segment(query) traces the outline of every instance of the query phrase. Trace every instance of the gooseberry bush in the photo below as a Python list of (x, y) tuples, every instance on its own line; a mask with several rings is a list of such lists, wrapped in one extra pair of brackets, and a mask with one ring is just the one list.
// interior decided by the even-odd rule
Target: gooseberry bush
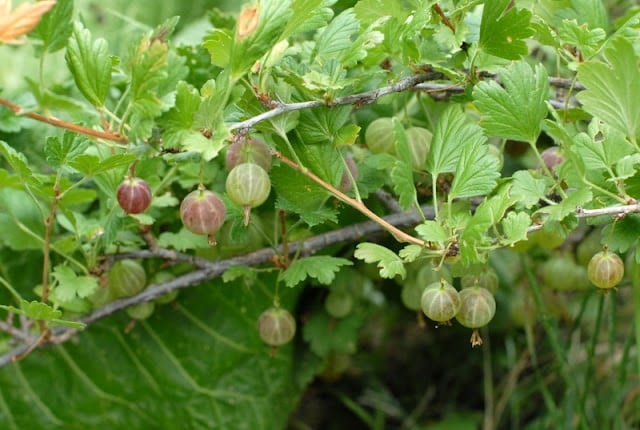
[[(0, 354), (0, 428), (141, 428), (383, 428), (428, 429), (433, 421), (459, 428), (594, 428), (637, 428), (640, 424), (640, 254), (636, 252), (640, 226), (640, 8), (631, 0), (259, 0), (241, 5), (234, 2), (122, 1), (0, 2), (0, 176)], [(309, 404), (327, 408), (320, 415)]]

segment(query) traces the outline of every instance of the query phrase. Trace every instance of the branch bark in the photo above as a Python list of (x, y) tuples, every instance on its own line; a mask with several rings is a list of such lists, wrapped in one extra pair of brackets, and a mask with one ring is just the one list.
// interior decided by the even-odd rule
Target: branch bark
[[(266, 248), (248, 254), (219, 261), (212, 261), (165, 249), (143, 250), (111, 255), (107, 257), (115, 260), (128, 258), (143, 259), (160, 258), (168, 261), (192, 263), (199, 269), (164, 283), (150, 285), (138, 295), (114, 301), (78, 320), (88, 326), (129, 306), (153, 300), (171, 291), (191, 287), (221, 276), (227, 268), (240, 265), (257, 266), (270, 262), (272, 257), (281, 255), (284, 249), (280, 246), (275, 248)], [(310, 255), (332, 245), (349, 243), (361, 238), (382, 233), (384, 229), (377, 223), (372, 221), (367, 221), (288, 244), (288, 254)], [(36, 337), (0, 357), (0, 368), (15, 361), (31, 349), (38, 349), (44, 346), (63, 343), (74, 336), (79, 330), (63, 327), (59, 327), (52, 330), (51, 342), (38, 345), (34, 345), (41, 341)], [(386, 222), (397, 227), (410, 227), (422, 222), (422, 218), (416, 210), (382, 217)], [(422, 207), (425, 218), (433, 218), (433, 210), (429, 207)]]

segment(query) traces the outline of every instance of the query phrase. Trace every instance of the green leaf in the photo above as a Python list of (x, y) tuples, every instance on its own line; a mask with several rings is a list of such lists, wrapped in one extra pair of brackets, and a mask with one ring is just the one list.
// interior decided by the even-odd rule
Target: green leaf
[(486, 140), (480, 128), (468, 119), (461, 109), (456, 106), (451, 106), (443, 112), (435, 128), (431, 144), (431, 147), (427, 157), (427, 169), (432, 175), (436, 176), (442, 173), (455, 172), (462, 151), (465, 146), (474, 146), (483, 142)]
[(298, 125), (296, 129), (300, 134), (301, 140), (306, 144), (325, 144), (329, 143), (334, 146), (339, 135), (339, 131), (349, 119), (351, 112), (350, 106), (341, 106), (340, 107), (332, 108), (321, 107), (312, 109), (306, 109), (300, 112), (299, 121)]
[(32, 301), (22, 300), (20, 309), (9, 307), (5, 307), (5, 309), (9, 308), (13, 311), (24, 315), (32, 319), (37, 320), (51, 321), (51, 320), (59, 318), (63, 313), (59, 310), (55, 310), (48, 304), (37, 301)]
[(232, 49), (232, 55), (230, 64), (231, 68), (231, 78), (232, 82), (236, 81), (249, 71), (252, 66), (277, 43), (281, 35), (293, 13), (291, 0), (262, 0), (258, 7), (258, 23), (254, 32), (239, 41), (237, 34)]
[(69, 132), (65, 132), (62, 140), (56, 136), (48, 137), (44, 149), (45, 155), (48, 162), (54, 167), (60, 167), (67, 164), (71, 160), (86, 150), (89, 145), (89, 141), (86, 139), (80, 139), (76, 134)]
[(506, 217), (502, 221), (502, 230), (505, 237), (499, 242), (503, 245), (510, 245), (520, 241), (527, 239), (527, 232), (532, 223), (530, 216), (524, 212), (509, 212)]
[(640, 106), (637, 101), (640, 96), (640, 82), (637, 78), (639, 63), (639, 59), (634, 50), (633, 46), (625, 39), (618, 37), (609, 42), (604, 52), (608, 64), (595, 61), (582, 63), (578, 68), (578, 80), (586, 87), (585, 91), (580, 92), (577, 96), (586, 111), (599, 118), (635, 141), (640, 135)]
[(78, 88), (89, 102), (98, 108), (103, 106), (110, 87), (111, 79), (112, 60), (109, 54), (107, 41), (100, 38), (93, 41), (90, 31), (84, 28), (80, 23), (76, 22), (73, 27), (72, 35), (68, 42), (65, 58)]
[(38, 179), (34, 177), (34, 174), (30, 167), (26, 158), (23, 154), (17, 151), (5, 142), (0, 140), (0, 153), (7, 161), (22, 183), (33, 185), (36, 185), (40, 183)]
[(485, 3), (480, 28), (480, 35), (478, 45), (479, 49), (489, 54), (510, 60), (516, 60), (529, 52), (526, 44), (525, 39), (533, 35), (534, 31), (530, 28), (531, 12), (525, 9), (520, 9), (510, 4), (510, 0), (493, 0)]
[(490, 192), (495, 188), (497, 179), (500, 177), (500, 162), (494, 155), (490, 153), (486, 143), (480, 143), (477, 139), (474, 144), (470, 144), (464, 145), (455, 172), (454, 177), (448, 197), (450, 201), (457, 198), (463, 198), (477, 196), (481, 196)]
[(42, 40), (42, 51), (52, 53), (57, 51), (65, 47), (73, 29), (71, 22), (73, 14), (73, 9), (74, 5), (73, 0), (58, 0), (53, 8), (47, 14), (43, 15), (38, 25), (29, 36), (35, 38)]
[(403, 210), (409, 209), (414, 203), (417, 195), (411, 165), (397, 160), (390, 173), (390, 177), (393, 184), (393, 188), (398, 197), (398, 202)]
[(337, 222), (337, 213), (335, 209), (325, 204), (330, 195), (325, 189), (321, 187), (306, 176), (294, 170), (287, 166), (282, 165), (273, 167), (270, 172), (270, 176), (273, 188), (277, 191), (276, 207), (285, 210), (291, 211), (298, 214), (304, 222), (311, 226), (320, 224), (326, 221), (330, 221)]
[(25, 191), (12, 189), (8, 188), (0, 189), (0, 231), (2, 231), (2, 235), (0, 235), (0, 243), (16, 251), (22, 251), (31, 249), (42, 250), (44, 230), (44, 220), (45, 216), (43, 211)]
[(578, 25), (577, 21), (575, 19), (571, 20), (563, 20), (562, 25), (559, 31), (559, 38), (565, 43), (577, 47), (584, 57), (588, 58), (592, 56), (598, 51), (606, 37), (606, 32), (601, 28), (590, 29), (587, 24)]
[(222, 280), (226, 283), (231, 282), (235, 280), (243, 278), (248, 280), (253, 283), (257, 278), (257, 271), (253, 268), (248, 266), (242, 265), (235, 265), (237, 266), (232, 266), (225, 270), (222, 276)]
[(418, 245), (408, 245), (399, 251), (399, 256), (406, 262), (412, 262), (422, 255), (424, 248)]
[(311, 31), (324, 26), (333, 16), (333, 11), (331, 7), (338, 0), (294, 0), (291, 6), (292, 15), (288, 20), (280, 36), (280, 40), (286, 39), (295, 34)]
[(202, 248), (210, 248), (207, 237), (203, 235), (197, 235), (183, 228), (178, 233), (166, 232), (161, 233), (158, 238), (158, 245), (165, 248), (172, 248), (181, 251)]
[(282, 274), (282, 279), (288, 287), (294, 287), (309, 277), (316, 279), (320, 284), (329, 285), (333, 282), (335, 275), (340, 269), (340, 267), (347, 265), (353, 265), (352, 262), (343, 258), (338, 258), (330, 256), (321, 255), (319, 256), (314, 256), (298, 259), (291, 264)]
[(474, 102), (482, 116), (480, 123), (488, 135), (533, 143), (535, 142), (540, 132), (542, 123), (547, 114), (548, 78), (545, 68), (539, 64), (535, 66), (535, 71), (525, 62), (517, 62), (498, 72), (504, 88), (494, 81), (483, 81), (476, 86), (473, 91)]
[(82, 154), (75, 157), (67, 164), (85, 175), (91, 177), (93, 177), (101, 173), (109, 171), (113, 169), (129, 166), (132, 162), (136, 160), (136, 155), (131, 153), (124, 153), (111, 156), (101, 161), (97, 156), (86, 154)]
[(327, 62), (331, 59), (342, 59), (341, 56), (350, 49), (353, 42), (353, 36), (359, 32), (360, 24), (352, 9), (347, 9), (335, 17), (323, 30), (318, 36), (314, 50), (314, 59), (321, 64)]
[(77, 297), (81, 298), (85, 298), (89, 296), (98, 289), (98, 284), (97, 278), (89, 276), (78, 276), (70, 267), (59, 265), (54, 268), (52, 275), (56, 280), (57, 282), (54, 292), (58, 299), (63, 302), (70, 301)]
[(217, 29), (217, 28), (210, 31), (203, 39), (203, 45), (209, 52), (212, 64), (219, 67), (224, 68), (228, 66), (231, 59), (233, 44), (233, 35), (231, 31), (226, 29)]
[(303, 326), (303, 337), (305, 341), (309, 343), (309, 347), (313, 353), (320, 357), (328, 357), (330, 353), (339, 353), (352, 354), (357, 351), (358, 336), (361, 328), (365, 321), (366, 314), (359, 312), (353, 312), (344, 318), (336, 320), (328, 315), (326, 312), (315, 312)]
[(546, 197), (550, 185), (548, 177), (534, 177), (530, 171), (526, 170), (519, 170), (512, 175), (513, 181), (513, 186), (512, 190), (514, 195), (518, 197), (519, 204), (526, 208), (530, 208), (538, 204), (540, 200)]
[(354, 257), (364, 261), (367, 263), (376, 263), (381, 277), (386, 278), (393, 278), (397, 275), (404, 279), (406, 272), (402, 259), (392, 251), (382, 246), (372, 243), (364, 242), (357, 245)]
[(638, 232), (640, 228), (640, 217), (636, 214), (629, 214), (617, 222), (606, 225), (602, 232), (602, 237), (607, 239), (607, 246), (610, 251), (622, 253), (627, 252), (638, 239)]
[(541, 208), (535, 213), (545, 213), (549, 214), (548, 221), (562, 221), (567, 217), (576, 213), (576, 209), (589, 203), (593, 199), (593, 195), (590, 189), (585, 187), (572, 192), (558, 204)]
[(449, 235), (445, 229), (437, 222), (432, 220), (428, 220), (415, 227), (415, 229), (418, 234), (424, 241), (436, 243), (440, 245), (446, 244), (450, 240)]
[[(264, 279), (265, 288), (248, 289), (240, 282), (228, 284), (209, 282), (183, 292), (171, 306), (158, 307), (148, 320), (140, 321), (127, 334), (122, 331), (131, 320), (122, 312), (93, 325), (70, 342), (38, 350), (19, 362), (0, 370), (0, 396), (5, 407), (0, 415), (0, 428), (81, 430), (94, 427), (97, 419), (102, 427), (141, 429), (219, 428), (284, 429), (308, 382), (321, 370), (323, 363), (309, 354), (298, 354), (294, 343), (279, 347), (276, 354), (270, 354), (270, 348), (260, 340), (256, 326), (259, 314), (274, 303), (271, 286), (275, 284), (275, 275)], [(294, 310), (300, 289), (285, 289), (279, 293), (281, 306)], [(64, 374), (65, 384), (50, 383), (59, 379)], [(25, 383), (30, 387), (25, 397)], [(35, 403), (38, 413), (32, 413)]]

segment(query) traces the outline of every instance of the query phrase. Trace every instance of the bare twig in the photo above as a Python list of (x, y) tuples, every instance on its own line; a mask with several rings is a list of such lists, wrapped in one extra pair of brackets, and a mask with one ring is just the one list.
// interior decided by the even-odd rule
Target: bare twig
[(129, 139), (125, 136), (117, 133), (103, 132), (55, 118), (42, 115), (34, 112), (30, 112), (25, 110), (19, 106), (6, 100), (7, 99), (0, 98), (0, 105), (4, 105), (13, 111), (17, 115), (23, 116), (61, 128), (69, 130), (76, 133), (111, 141), (122, 143), (126, 143)]

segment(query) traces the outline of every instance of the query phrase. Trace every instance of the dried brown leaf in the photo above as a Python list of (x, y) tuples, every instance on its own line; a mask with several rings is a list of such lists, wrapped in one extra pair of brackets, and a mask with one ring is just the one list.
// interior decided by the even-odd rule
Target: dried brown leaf
[(24, 3), (11, 12), (11, 0), (0, 1), (0, 42), (11, 44), (18, 44), (23, 42), (18, 38), (30, 32), (39, 22), (42, 16), (54, 7), (57, 1), (53, 0), (47, 0), (34, 3)]

